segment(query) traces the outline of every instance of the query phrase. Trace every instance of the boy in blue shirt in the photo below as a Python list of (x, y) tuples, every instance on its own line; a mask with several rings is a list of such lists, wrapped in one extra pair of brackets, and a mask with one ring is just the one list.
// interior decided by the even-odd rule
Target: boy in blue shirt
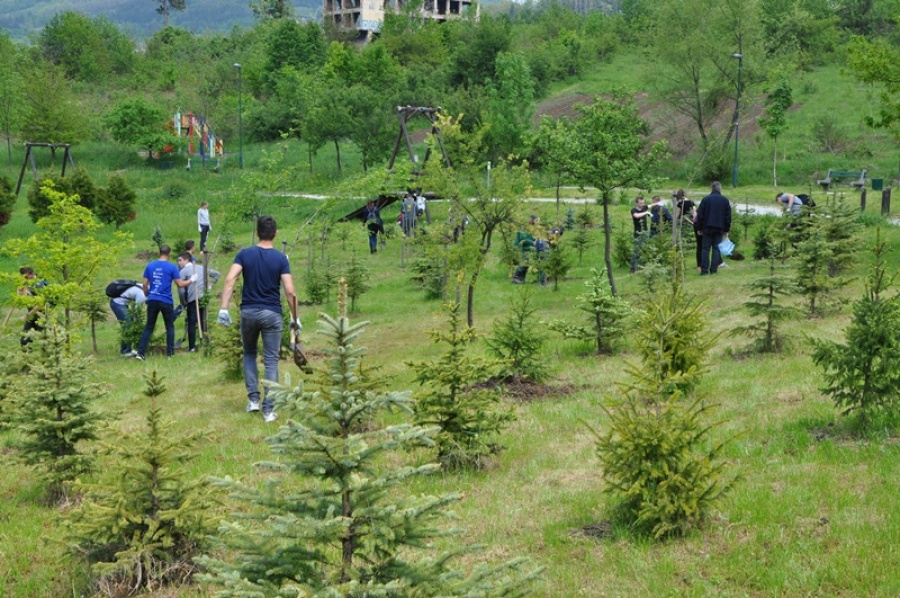
[(154, 329), (159, 315), (162, 314), (166, 330), (166, 351), (168, 358), (174, 354), (175, 334), (174, 322), (175, 318), (173, 297), (171, 287), (173, 281), (179, 288), (185, 288), (198, 279), (196, 274), (187, 279), (182, 280), (177, 266), (169, 261), (171, 250), (169, 246), (161, 245), (159, 259), (149, 263), (144, 270), (143, 279), (143, 290), (147, 298), (147, 323), (141, 337), (136, 358), (143, 361)]

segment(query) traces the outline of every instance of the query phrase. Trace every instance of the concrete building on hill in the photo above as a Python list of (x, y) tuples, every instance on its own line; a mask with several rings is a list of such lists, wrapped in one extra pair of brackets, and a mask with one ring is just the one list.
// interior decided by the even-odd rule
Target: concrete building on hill
[[(367, 41), (381, 30), (386, 13), (403, 11), (407, 0), (323, 0), (323, 20), (327, 25), (330, 21), (336, 28), (346, 31), (357, 31), (358, 41)], [(466, 13), (473, 4), (472, 0), (424, 0), (419, 13), (423, 18), (439, 21), (460, 17)], [(475, 10), (479, 10), (477, 3)]]

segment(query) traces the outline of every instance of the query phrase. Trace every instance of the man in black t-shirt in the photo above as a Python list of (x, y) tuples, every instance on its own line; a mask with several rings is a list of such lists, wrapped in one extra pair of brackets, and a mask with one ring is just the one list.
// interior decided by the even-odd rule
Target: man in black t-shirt
[[(224, 325), (231, 325), (228, 307), (238, 277), (243, 276), (240, 325), (243, 351), (243, 367), (248, 399), (247, 412), (260, 412), (260, 396), (257, 359), (258, 344), (261, 335), (263, 344), (264, 378), (269, 381), (278, 382), (278, 361), (283, 323), (280, 289), (284, 287), (291, 315), (291, 327), (298, 331), (302, 328), (297, 312), (297, 298), (286, 256), (274, 248), (273, 241), (277, 233), (277, 224), (271, 216), (261, 216), (257, 222), (257, 235), (260, 242), (255, 246), (243, 249), (238, 253), (227, 275), (222, 294), (218, 322)], [(265, 422), (275, 422), (274, 400), (269, 397), (268, 389), (265, 389), (262, 405), (262, 411)]]

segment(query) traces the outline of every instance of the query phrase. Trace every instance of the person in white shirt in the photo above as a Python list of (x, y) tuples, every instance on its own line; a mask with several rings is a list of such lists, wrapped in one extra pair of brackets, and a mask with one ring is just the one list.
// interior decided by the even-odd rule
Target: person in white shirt
[[(139, 305), (145, 303), (147, 298), (140, 283), (136, 283), (129, 287), (118, 296), (110, 299), (110, 307), (123, 328), (130, 321), (129, 317), (128, 308), (129, 303), (133, 303)], [(133, 357), (138, 353), (132, 349), (131, 345), (123, 340), (120, 344), (120, 356), (125, 357)]]
[(200, 248), (201, 252), (206, 252), (206, 243), (208, 235), (211, 230), (210, 219), (208, 209), (208, 201), (202, 201), (197, 213), (198, 226), (198, 230), (200, 234)]

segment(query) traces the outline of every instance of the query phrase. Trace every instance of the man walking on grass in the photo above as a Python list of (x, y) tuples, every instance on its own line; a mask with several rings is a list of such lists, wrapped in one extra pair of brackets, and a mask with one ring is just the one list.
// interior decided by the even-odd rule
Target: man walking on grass
[[(297, 313), (297, 298), (286, 256), (275, 249), (273, 243), (277, 230), (276, 222), (271, 216), (261, 216), (257, 222), (257, 234), (259, 241), (256, 246), (243, 249), (238, 253), (227, 275), (222, 293), (218, 322), (226, 326), (232, 324), (228, 309), (237, 278), (243, 275), (243, 285), (240, 309), (240, 327), (243, 350), (243, 369), (248, 398), (247, 412), (260, 412), (259, 374), (257, 362), (258, 342), (261, 335), (263, 344), (264, 378), (269, 381), (278, 382), (278, 361), (283, 323), (280, 287), (284, 287), (291, 315), (291, 328), (302, 329)], [(275, 421), (274, 402), (265, 388), (261, 407), (264, 419), (267, 423)]]
[(173, 297), (171, 287), (173, 282), (180, 288), (187, 287), (199, 278), (195, 275), (183, 280), (177, 266), (169, 261), (171, 250), (167, 244), (160, 247), (159, 259), (148, 264), (145, 269), (143, 277), (143, 291), (147, 298), (147, 322), (141, 337), (136, 358), (144, 361), (149, 343), (159, 315), (163, 316), (166, 332), (166, 353), (168, 358), (174, 354), (175, 334), (174, 322), (175, 318)]
[[(720, 182), (714, 181), (711, 187), (711, 193), (702, 199), (697, 210), (697, 222), (702, 236), (701, 259), (701, 275), (716, 274), (718, 268), (722, 263), (722, 257), (718, 246), (730, 232), (731, 218), (731, 208), (729, 200), (721, 193), (722, 187)], [(712, 250), (712, 258), (709, 257)]]

